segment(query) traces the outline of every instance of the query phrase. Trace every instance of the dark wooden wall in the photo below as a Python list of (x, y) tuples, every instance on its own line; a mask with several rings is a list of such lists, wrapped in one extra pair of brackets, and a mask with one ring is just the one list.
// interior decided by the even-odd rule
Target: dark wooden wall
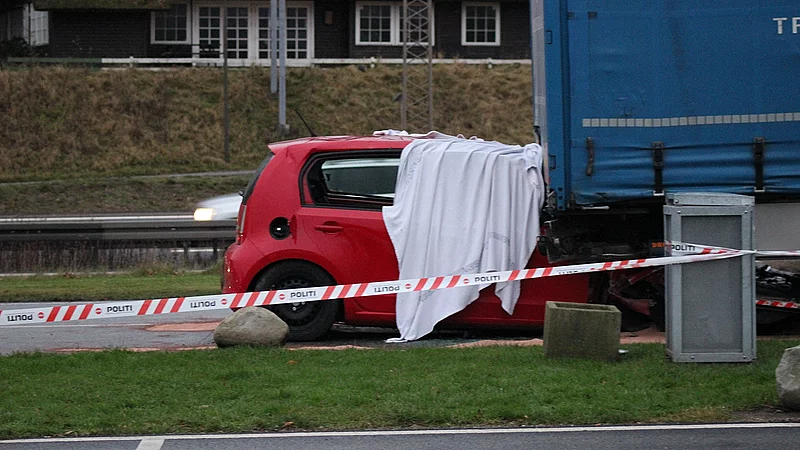
[[(191, 57), (191, 47), (187, 45), (154, 45), (150, 43), (150, 12), (125, 10), (61, 10), (50, 12), (50, 56), (61, 57)], [(501, 46), (461, 46), (461, 1), (436, 1), (435, 6), (435, 36), (434, 57), (461, 58), (530, 59), (530, 32), (528, 2), (514, 1), (501, 3)], [(355, 46), (355, 0), (316, 0), (314, 4), (315, 58), (364, 58), (369, 57), (402, 58), (402, 46)], [(326, 23), (326, 16), (331, 19)]]
[(63, 11), (50, 11), (50, 57), (107, 57), (111, 58), (134, 57), (146, 57), (150, 38), (149, 31), (150, 13), (146, 11), (116, 10), (101, 10)]

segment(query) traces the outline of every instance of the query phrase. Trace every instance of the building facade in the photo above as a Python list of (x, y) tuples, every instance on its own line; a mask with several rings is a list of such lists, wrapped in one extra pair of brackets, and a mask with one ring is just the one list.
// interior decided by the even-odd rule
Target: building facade
[[(29, 42), (44, 46), (48, 57), (125, 58), (179, 58), (220, 59), (222, 54), (223, 17), (227, 16), (227, 47), (229, 62), (245, 65), (263, 65), (269, 62), (270, 1), (202, 0), (122, 0), (115, 2), (100, 0), (43, 0), (15, 5), (37, 24), (28, 31)], [(403, 1), (369, 0), (304, 0), (286, 2), (286, 55), (289, 62), (298, 65), (323, 60), (363, 58), (402, 58)], [(523, 0), (483, 1), (461, 1), (433, 0), (433, 58), (513, 60), (530, 58), (530, 28), (529, 3)]]

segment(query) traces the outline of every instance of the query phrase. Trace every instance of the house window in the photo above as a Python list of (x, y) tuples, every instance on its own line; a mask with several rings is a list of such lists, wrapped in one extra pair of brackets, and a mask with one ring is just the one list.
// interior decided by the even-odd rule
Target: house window
[(211, 57), (215, 58), (221, 56), (221, 8), (217, 7), (200, 7), (198, 10), (198, 30), (199, 38), (198, 42), (200, 49), (200, 55), (204, 57)]
[[(356, 45), (403, 45), (403, 21), (404, 15), (402, 3), (379, 3), (357, 2), (356, 11)], [(433, 14), (427, 18), (425, 8), (415, 8), (410, 16), (411, 26), (411, 34), (409, 42), (419, 42), (426, 43), (431, 39), (427, 39), (427, 30), (422, 32), (419, 28), (427, 28), (428, 20), (433, 20)]]
[[(225, 9), (217, 2), (195, 3), (194, 16), (194, 40), (199, 44), (201, 57), (210, 58), (222, 58), (223, 24), (226, 28), (227, 54), (228, 58), (254, 64), (270, 59), (270, 38), (271, 14), (269, 2), (248, 3), (244, 2), (229, 2), (229, 6)], [(286, 9), (286, 43), (288, 59), (311, 59), (313, 55), (313, 7), (311, 2), (288, 2)], [(226, 23), (222, 23), (223, 15), (226, 16)]]
[(227, 10), (227, 46), (228, 58), (241, 59), (248, 59), (248, 7), (229, 7)]
[(500, 46), (500, 6), (496, 3), (463, 3), (462, 8), (462, 45), (467, 46)]
[(259, 59), (270, 59), (270, 25), (271, 15), (270, 8), (266, 7), (260, 7), (258, 10), (258, 37), (259, 41), (258, 45)]
[(160, 11), (151, 13), (151, 42), (155, 44), (184, 44), (189, 43), (188, 26), (188, 6), (185, 4), (175, 4), (167, 11)]
[[(309, 33), (310, 8), (306, 6), (292, 7), (287, 6), (286, 11), (286, 23), (287, 59), (309, 59)], [(270, 59), (270, 7), (260, 7), (258, 10), (259, 59)]]
[(357, 44), (396, 44), (394, 37), (396, 33), (395, 19), (393, 21), (393, 14), (396, 10), (396, 5), (380, 4), (361, 4), (357, 6)]
[(23, 25), (25, 29), (25, 38), (30, 46), (38, 46), (47, 45), (49, 41), (48, 12), (44, 11), (39, 11), (35, 10), (32, 4), (29, 4), (23, 19)]
[(287, 58), (292, 59), (306, 59), (308, 56), (308, 12), (307, 8), (293, 8), (287, 7), (286, 12), (286, 22)]

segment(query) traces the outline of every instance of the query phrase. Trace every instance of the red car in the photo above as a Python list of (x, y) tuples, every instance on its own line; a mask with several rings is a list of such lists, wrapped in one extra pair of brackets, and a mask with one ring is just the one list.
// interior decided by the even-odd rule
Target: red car
[[(262, 163), (244, 191), (237, 221), (237, 240), (227, 251), (224, 260), (223, 293), (244, 292), (378, 281), (397, 280), (399, 272), (397, 259), (383, 220), (381, 208), (392, 204), (400, 153), (413, 138), (394, 136), (370, 137), (343, 136), (306, 138), (270, 144), (271, 152)], [(441, 322), (442, 326), (461, 328), (474, 327), (512, 327), (535, 328), (543, 326), (545, 301), (587, 302), (589, 286), (587, 275), (572, 275), (522, 281), (521, 293), (513, 315), (507, 315), (492, 289), (483, 289), (479, 298), (465, 309)], [(279, 305), (268, 307), (289, 325), (291, 340), (314, 340), (324, 335), (336, 321), (365, 326), (395, 326), (395, 295), (369, 297)], [(528, 267), (546, 267), (547, 259), (535, 253)]]

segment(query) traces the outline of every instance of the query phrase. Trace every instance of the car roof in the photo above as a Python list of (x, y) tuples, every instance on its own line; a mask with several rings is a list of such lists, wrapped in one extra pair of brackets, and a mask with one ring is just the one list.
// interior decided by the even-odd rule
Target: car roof
[(272, 143), (271, 142), (268, 146), (273, 153), (278, 154), (287, 150), (298, 156), (309, 153), (313, 151), (335, 151), (358, 150), (369, 150), (402, 149), (416, 138), (405, 136), (316, 136)]

